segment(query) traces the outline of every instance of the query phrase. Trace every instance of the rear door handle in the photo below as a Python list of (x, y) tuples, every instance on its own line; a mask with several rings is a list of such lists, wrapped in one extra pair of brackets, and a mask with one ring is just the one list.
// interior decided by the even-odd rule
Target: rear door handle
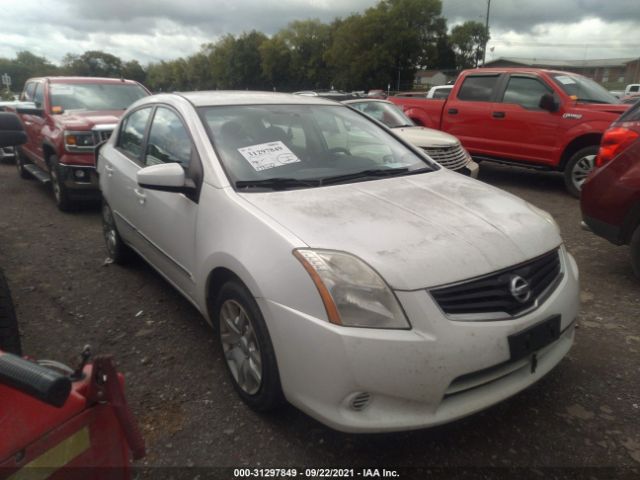
[(134, 188), (134, 192), (137, 197), (138, 197), (139, 201), (139, 202), (142, 206), (144, 204), (146, 200), (146, 196), (143, 190), (136, 188)]
[(495, 111), (491, 113), (494, 118), (505, 118), (506, 114), (505, 112), (501, 111)]
[(456, 108), (452, 108), (448, 109), (447, 113), (450, 114), (454, 115), (458, 113), (458, 109)]

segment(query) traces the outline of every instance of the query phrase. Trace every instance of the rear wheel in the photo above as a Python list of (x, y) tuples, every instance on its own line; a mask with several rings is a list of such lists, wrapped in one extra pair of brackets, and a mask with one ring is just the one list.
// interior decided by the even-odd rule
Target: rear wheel
[(214, 310), (217, 321), (217, 333), (234, 388), (246, 404), (256, 411), (267, 411), (279, 407), (284, 402), (275, 355), (267, 328), (258, 306), (250, 292), (239, 281), (231, 280), (223, 285), (216, 300)]
[(632, 267), (634, 272), (636, 276), (640, 279), (640, 225), (636, 227), (630, 242), (631, 258)]
[(61, 211), (66, 212), (70, 211), (73, 205), (69, 197), (68, 189), (65, 186), (60, 174), (60, 169), (57, 156), (53, 155), (49, 158), (49, 166), (52, 188), (56, 204)]
[(589, 174), (594, 169), (595, 159), (599, 148), (596, 144), (582, 149), (577, 152), (570, 158), (565, 167), (564, 174), (565, 185), (568, 192), (575, 197), (579, 198), (581, 189), (584, 182)]
[(19, 334), (18, 325), (12, 300), (9, 288), (5, 278), (0, 269), (0, 350), (18, 355), (21, 355), (21, 344)]
[(109, 259), (111, 259), (114, 263), (122, 265), (127, 263), (131, 260), (132, 253), (131, 249), (124, 243), (117, 230), (112, 211), (109, 205), (103, 199), (102, 208), (102, 215), (103, 235)]

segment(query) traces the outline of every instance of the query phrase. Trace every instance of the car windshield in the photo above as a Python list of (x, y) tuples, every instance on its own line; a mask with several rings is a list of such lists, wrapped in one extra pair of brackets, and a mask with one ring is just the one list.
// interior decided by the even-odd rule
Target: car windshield
[(50, 88), (50, 99), (52, 107), (61, 107), (64, 111), (75, 110), (97, 111), (104, 110), (124, 110), (137, 100), (149, 94), (140, 85), (123, 83), (119, 84), (65, 83), (51, 83)]
[(578, 101), (590, 103), (609, 104), (618, 104), (622, 102), (594, 81), (580, 75), (570, 74), (564, 74), (556, 73), (551, 75), (556, 84), (569, 96), (575, 96)]
[(312, 105), (245, 105), (203, 107), (199, 109), (215, 149), (231, 181), (238, 188), (278, 189), (301, 188), (374, 179), (387, 176), (410, 174), (438, 169), (433, 163), (413, 151), (372, 121), (344, 106)]
[(359, 102), (348, 104), (352, 107), (381, 122), (390, 128), (395, 128), (415, 125), (412, 120), (407, 117), (401, 109), (394, 104), (383, 102), (370, 101), (368, 102)]

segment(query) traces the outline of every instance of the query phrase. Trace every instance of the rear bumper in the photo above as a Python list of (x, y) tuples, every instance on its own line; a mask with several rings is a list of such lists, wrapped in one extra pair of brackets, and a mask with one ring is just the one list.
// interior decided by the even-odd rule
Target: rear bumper
[(584, 214), (583, 215), (583, 221), (592, 232), (597, 235), (606, 239), (616, 245), (622, 245), (624, 244), (621, 226), (612, 225)]

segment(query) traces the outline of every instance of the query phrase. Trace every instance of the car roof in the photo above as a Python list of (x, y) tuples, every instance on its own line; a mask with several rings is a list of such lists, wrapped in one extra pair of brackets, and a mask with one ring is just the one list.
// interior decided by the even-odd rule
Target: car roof
[(108, 83), (117, 84), (123, 83), (130, 84), (138, 84), (138, 82), (131, 80), (119, 78), (97, 77), (64, 76), (49, 76), (45, 77), (38, 77), (30, 78), (26, 81), (46, 80), (51, 83), (100, 83), (104, 84)]
[(366, 98), (361, 98), (363, 99), (355, 99), (342, 101), (341, 103), (349, 105), (349, 104), (364, 103), (371, 103), (375, 102), (380, 103), (393, 104), (393, 103), (389, 101), (384, 99)]
[(175, 92), (175, 94), (186, 99), (196, 107), (209, 106), (234, 105), (281, 104), (304, 105), (336, 105), (335, 101), (324, 99), (320, 97), (315, 97), (283, 93), (252, 91), (199, 91), (195, 92)]

